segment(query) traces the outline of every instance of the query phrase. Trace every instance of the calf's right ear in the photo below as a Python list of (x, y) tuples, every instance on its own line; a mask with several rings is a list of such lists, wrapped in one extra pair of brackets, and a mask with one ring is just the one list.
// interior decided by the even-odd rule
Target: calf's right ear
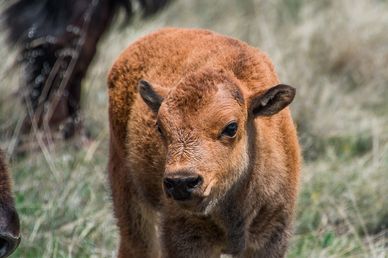
[(152, 85), (148, 82), (144, 80), (140, 80), (138, 86), (138, 91), (144, 102), (150, 107), (153, 112), (157, 113), (164, 98), (163, 96), (167, 94), (167, 90), (161, 87), (154, 86)]

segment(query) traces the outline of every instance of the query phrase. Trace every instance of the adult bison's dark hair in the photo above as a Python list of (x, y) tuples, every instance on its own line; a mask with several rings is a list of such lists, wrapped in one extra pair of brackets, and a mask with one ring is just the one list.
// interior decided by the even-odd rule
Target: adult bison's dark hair
[(51, 129), (63, 125), (64, 137), (69, 137), (73, 135), (79, 122), (81, 82), (96, 51), (97, 42), (111, 23), (114, 16), (121, 9), (125, 10), (128, 18), (132, 17), (135, 12), (142, 12), (143, 17), (150, 16), (167, 4), (168, 0), (8, 0), (6, 9), (2, 13), (2, 22), (8, 32), (8, 40), (10, 44), (18, 46), (20, 50), (19, 60), (22, 65), (24, 80), (23, 91), (23, 98), (27, 113), (23, 128), (24, 133), (30, 132), (33, 120), (38, 127), (47, 123)]

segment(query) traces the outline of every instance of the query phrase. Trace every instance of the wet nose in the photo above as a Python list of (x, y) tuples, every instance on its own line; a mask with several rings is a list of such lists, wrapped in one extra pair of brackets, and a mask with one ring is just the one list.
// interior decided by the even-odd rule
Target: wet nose
[(20, 237), (15, 237), (10, 235), (6, 235), (0, 234), (0, 257), (3, 258), (7, 257), (12, 253), (13, 253), (15, 249), (16, 249), (20, 242)]
[(191, 199), (192, 194), (193, 190), (201, 185), (203, 181), (202, 177), (198, 175), (192, 175), (188, 176), (179, 176), (165, 177), (163, 181), (164, 187), (165, 193), (166, 191), (167, 196), (171, 197), (176, 200), (182, 201)]
[(14, 252), (14, 251), (18, 246), (20, 242), (20, 236), (19, 229), (20, 231), (19, 219), (17, 213), (12, 209), (10, 210), (1, 210), (0, 215), (0, 258), (4, 258), (7, 257)]

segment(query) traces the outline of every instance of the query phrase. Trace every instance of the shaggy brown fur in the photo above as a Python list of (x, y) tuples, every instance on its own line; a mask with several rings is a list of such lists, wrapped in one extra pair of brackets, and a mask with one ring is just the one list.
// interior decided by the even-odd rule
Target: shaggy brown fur
[(222, 254), (228, 254), (238, 257), (284, 257), (290, 232), (293, 212), (296, 199), (300, 165), (299, 147), (295, 130), (287, 105), (293, 100), (295, 92), (291, 86), (280, 85), (272, 63), (266, 55), (242, 42), (205, 30), (183, 29), (163, 29), (142, 38), (128, 47), (115, 62), (109, 74), (110, 155), (109, 164), (109, 177), (115, 212), (120, 233), (119, 257), (218, 257)]
[(20, 241), (20, 228), (18, 215), (14, 207), (14, 201), (11, 192), (11, 186), (10, 179), (7, 168), (4, 162), (4, 155), (0, 149), (0, 257), (6, 257), (12, 253), (16, 248)]

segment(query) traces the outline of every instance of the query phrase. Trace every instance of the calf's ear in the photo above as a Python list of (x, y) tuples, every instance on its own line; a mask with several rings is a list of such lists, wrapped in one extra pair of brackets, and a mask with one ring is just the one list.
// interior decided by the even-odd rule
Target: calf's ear
[(167, 90), (166, 89), (159, 86), (154, 86), (152, 85), (148, 82), (144, 80), (140, 80), (138, 86), (138, 91), (144, 102), (150, 107), (153, 112), (157, 113), (163, 100), (165, 95), (167, 94)]
[(283, 84), (279, 84), (265, 91), (251, 97), (249, 103), (249, 112), (253, 117), (260, 116), (270, 116), (276, 114), (290, 104), (293, 100), (295, 96), (296, 91), (293, 87)]

